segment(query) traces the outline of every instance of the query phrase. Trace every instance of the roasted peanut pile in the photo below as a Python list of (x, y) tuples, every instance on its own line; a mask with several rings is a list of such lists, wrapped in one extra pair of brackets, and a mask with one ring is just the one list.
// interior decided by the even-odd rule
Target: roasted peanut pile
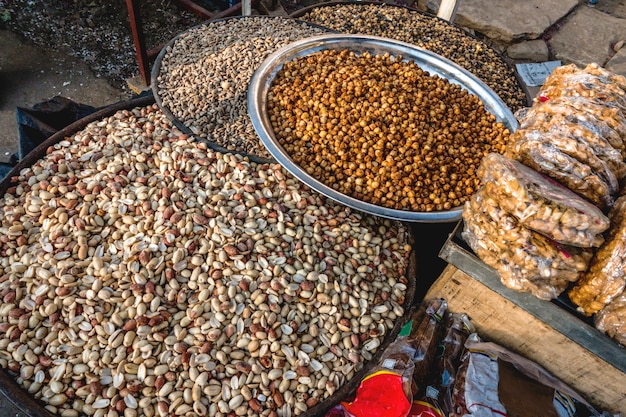
[(513, 69), (495, 49), (458, 27), (438, 18), (402, 7), (386, 4), (335, 4), (316, 7), (297, 18), (345, 33), (381, 36), (410, 43), (431, 51), (449, 59), (472, 73), (492, 88), (507, 105), (514, 112), (528, 105), (526, 94)]
[(294, 41), (311, 36), (327, 33), (329, 31), (294, 19), (281, 17), (255, 16), (220, 20), (196, 27), (180, 34), (162, 57), (157, 80), (157, 96), (165, 108), (197, 137), (208, 140), (231, 151), (242, 152), (266, 158), (272, 157), (259, 140), (249, 117), (247, 102), (247, 90), (252, 75), (269, 54)]
[(503, 153), (510, 133), (496, 117), (488, 112), (478, 97), (442, 78), (422, 70), (417, 64), (385, 55), (356, 54), (346, 50), (326, 50), (286, 63), (276, 76), (268, 93), (268, 112), (276, 137), (293, 159), (317, 179), (340, 192), (370, 203), (394, 209), (427, 212), (445, 210), (460, 206), (479, 186), (476, 170), (484, 156), (491, 152)]
[(407, 284), (408, 232), (401, 223), (366, 216), (325, 199), (288, 175), (278, 164), (251, 164), (240, 156), (217, 154), (174, 129), (155, 105), (121, 112), (91, 124), (48, 149), (47, 155), (19, 174), (0, 202), (0, 365), (14, 374), (19, 384), (59, 416), (288, 416), (302, 414), (351, 379), (382, 343), (397, 318), (403, 315)]

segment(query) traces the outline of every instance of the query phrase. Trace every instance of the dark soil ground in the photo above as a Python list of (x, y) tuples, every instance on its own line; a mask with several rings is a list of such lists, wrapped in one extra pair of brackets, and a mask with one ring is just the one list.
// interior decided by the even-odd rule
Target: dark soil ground
[[(122, 89), (127, 88), (125, 80), (139, 75), (138, 67), (126, 2), (121, 0), (0, 0), (0, 29), (7, 29), (24, 38), (28, 44), (62, 51), (87, 63), (95, 76), (105, 78), (115, 87)], [(179, 33), (193, 26), (202, 23), (205, 19), (180, 6), (175, 0), (140, 0), (139, 4), (147, 50), (162, 46)], [(271, 4), (281, 7), (288, 13), (309, 4), (321, 2), (323, 0), (273, 0), (268, 0)], [(216, 13), (225, 10), (233, 0), (193, 0), (196, 4), (211, 12)]]
[[(139, 74), (126, 2), (119, 0), (0, 0), (0, 28), (8, 29), (26, 39), (28, 43), (65, 52), (87, 63), (96, 76), (106, 78), (117, 88), (124, 88), (126, 79), (131, 78)], [(161, 0), (141, 0), (140, 4), (146, 44), (148, 49), (162, 45), (184, 30), (202, 22), (202, 18), (179, 6), (175, 1)], [(200, 4), (208, 9), (205, 4)]]

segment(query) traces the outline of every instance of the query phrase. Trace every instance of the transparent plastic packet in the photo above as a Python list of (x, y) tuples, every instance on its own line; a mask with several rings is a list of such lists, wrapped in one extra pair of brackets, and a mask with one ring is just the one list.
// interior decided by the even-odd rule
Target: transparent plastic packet
[(551, 99), (557, 97), (584, 97), (602, 101), (604, 103), (613, 104), (626, 111), (626, 91), (618, 80), (620, 76), (607, 72), (601, 74), (598, 70), (599, 66), (595, 66), (595, 71), (582, 69), (578, 68), (575, 64), (570, 64), (564, 66), (558, 67), (547, 77), (539, 91), (537, 100), (541, 100), (541, 97), (547, 97)]
[[(612, 129), (620, 135), (626, 147), (626, 116), (620, 107), (614, 104), (606, 103), (596, 99), (584, 97), (557, 97), (553, 98), (543, 97), (543, 101), (541, 107), (542, 111), (551, 112), (551, 108), (558, 108), (559, 111), (565, 111), (569, 108), (572, 113), (577, 113), (580, 115), (587, 115), (605, 123)], [(614, 147), (619, 148), (614, 143)]]
[(465, 222), (479, 226), (477, 233), (483, 239), (492, 235), (499, 248), (510, 250), (515, 255), (520, 254), (525, 257), (532, 256), (535, 262), (540, 264), (538, 276), (550, 276), (550, 268), (557, 270), (570, 270), (578, 272), (583, 272), (587, 270), (593, 251), (583, 248), (559, 244), (547, 237), (523, 226), (512, 216), (498, 206), (496, 201), (481, 189), (467, 202), (462, 214)]
[(522, 292), (529, 292), (541, 299), (549, 300), (557, 297), (573, 282), (578, 280), (587, 268), (593, 253), (587, 249), (558, 244), (545, 236), (523, 226), (513, 217), (500, 208), (494, 199), (487, 195), (480, 189), (466, 204), (462, 213), (464, 224), (462, 236), (479, 258), (498, 272), (501, 282), (509, 288)]
[(604, 416), (577, 392), (536, 363), (497, 344), (484, 341), (474, 332), (468, 338), (452, 392), (453, 407), (449, 417), (539, 416), (563, 417)]
[(614, 202), (613, 189), (602, 176), (597, 173), (587, 164), (563, 152), (557, 147), (551, 143), (533, 135), (527, 135), (519, 137), (510, 144), (504, 155), (534, 169), (542, 174), (551, 178), (593, 204), (602, 210), (612, 207)]
[[(522, 141), (527, 138), (542, 141), (551, 144), (566, 154), (576, 159), (589, 165), (607, 184), (610, 188), (611, 193), (615, 193), (619, 187), (618, 178), (610, 165), (597, 154), (592, 147), (587, 144), (572, 137), (555, 134), (551, 132), (545, 132), (534, 130), (519, 130), (515, 132), (514, 136), (511, 140), (514, 147), (517, 142)], [(622, 157), (618, 151), (618, 158)]]
[(526, 127), (518, 129), (514, 134), (514, 136), (528, 132), (540, 132), (544, 134), (541, 137), (558, 147), (567, 153), (569, 148), (574, 147), (578, 147), (576, 142), (581, 143), (583, 148), (588, 149), (595, 155), (607, 164), (616, 178), (620, 181), (626, 174), (626, 164), (623, 159), (620, 149), (613, 147), (608, 139), (599, 134), (596, 129), (589, 128), (581, 124), (569, 122), (566, 117), (559, 115), (541, 113), (537, 113), (533, 116), (523, 120)]
[[(611, 140), (603, 135), (602, 129), (588, 123), (578, 123), (575, 118), (573, 122), (569, 117), (559, 113), (527, 112), (523, 121), (524, 125), (517, 130), (537, 130), (543, 132), (547, 132), (559, 136), (567, 136), (576, 139), (585, 143), (593, 149), (594, 153), (609, 165), (618, 179), (623, 178), (626, 173), (626, 165), (622, 158), (622, 150), (623, 146), (614, 146), (616, 139)], [(619, 138), (617, 132), (613, 131), (613, 135)]]
[(622, 293), (626, 287), (626, 196), (620, 196), (609, 214), (611, 226), (607, 234), (605, 243), (597, 249), (591, 261), (588, 269), (581, 278), (568, 293), (570, 299), (584, 315), (590, 316), (599, 311)]
[(477, 172), (486, 194), (490, 195), (502, 209), (512, 215), (524, 226), (540, 233), (561, 244), (582, 247), (596, 247), (602, 244), (604, 240), (602, 233), (607, 230), (610, 224), (608, 219), (600, 209), (560, 184), (517, 161), (495, 153), (489, 153), (482, 161)]
[(622, 124), (623, 117), (617, 112), (612, 112), (610, 107), (591, 99), (562, 97), (551, 99), (544, 102), (537, 102), (531, 107), (526, 107), (517, 111), (515, 115), (520, 124), (519, 129), (528, 129), (535, 125), (538, 119), (553, 122), (557, 120), (565, 120), (569, 123), (578, 124), (607, 140), (611, 146), (621, 152), (622, 156), (626, 157), (626, 138), (625, 134), (626, 126)]
[(610, 83), (618, 86), (626, 92), (626, 76), (612, 72), (601, 66), (598, 63), (592, 62), (582, 69), (578, 69), (581, 71), (598, 77), (602, 79), (606, 83)]
[(470, 334), (475, 333), (475, 328), (467, 314), (463, 313), (449, 313), (446, 318), (444, 334), (441, 342), (439, 346), (435, 363), (431, 372), (431, 377), (429, 382), (422, 397), (422, 401), (431, 404), (443, 414), (447, 416), (452, 411), (452, 390), (456, 377), (457, 370), (461, 363), (461, 356), (463, 352), (465, 343)]
[(414, 354), (413, 361), (415, 365), (413, 373), (413, 393), (418, 399), (425, 386), (436, 357), (437, 348), (443, 336), (444, 322), (448, 307), (446, 301), (442, 299), (433, 299), (431, 300), (424, 300), (412, 316), (412, 326), (411, 331), (408, 337), (410, 345), (414, 348)]
[(622, 345), (626, 347), (626, 293), (622, 292), (621, 294), (613, 299), (600, 310), (596, 314), (594, 317), (594, 323), (597, 329), (603, 332), (608, 336), (612, 338)]

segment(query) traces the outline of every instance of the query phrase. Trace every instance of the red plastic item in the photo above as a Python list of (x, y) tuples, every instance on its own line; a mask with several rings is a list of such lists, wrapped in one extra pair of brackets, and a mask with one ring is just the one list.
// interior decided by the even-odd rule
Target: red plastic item
[(441, 411), (436, 407), (426, 402), (422, 401), (414, 401), (407, 417), (444, 417)]
[(373, 374), (364, 379), (358, 387), (354, 401), (341, 403), (346, 410), (355, 417), (406, 417), (410, 409), (411, 405), (403, 389), (403, 385), (402, 376), (397, 373), (382, 371)]

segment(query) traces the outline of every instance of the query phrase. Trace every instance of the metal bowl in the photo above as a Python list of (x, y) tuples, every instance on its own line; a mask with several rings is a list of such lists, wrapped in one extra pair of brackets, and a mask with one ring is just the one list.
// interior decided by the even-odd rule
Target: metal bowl
[(267, 109), (267, 96), (273, 80), (284, 64), (299, 57), (308, 55), (326, 49), (348, 49), (357, 53), (368, 52), (374, 55), (388, 53), (392, 56), (401, 56), (404, 61), (412, 60), (421, 68), (433, 75), (437, 75), (478, 96), (482, 101), (487, 111), (491, 113), (512, 132), (517, 128), (518, 124), (513, 114), (504, 102), (485, 84), (471, 73), (452, 62), (434, 53), (407, 43), (376, 36), (356, 35), (321, 35), (294, 42), (278, 50), (269, 56), (254, 73), (248, 91), (248, 107), (252, 123), (261, 140), (273, 157), (298, 179), (322, 194), (349, 207), (378, 216), (410, 222), (439, 223), (458, 221), (461, 217), (462, 206), (443, 211), (422, 212), (399, 210), (368, 203), (337, 191), (313, 177), (294, 161), (278, 141), (273, 131)]

